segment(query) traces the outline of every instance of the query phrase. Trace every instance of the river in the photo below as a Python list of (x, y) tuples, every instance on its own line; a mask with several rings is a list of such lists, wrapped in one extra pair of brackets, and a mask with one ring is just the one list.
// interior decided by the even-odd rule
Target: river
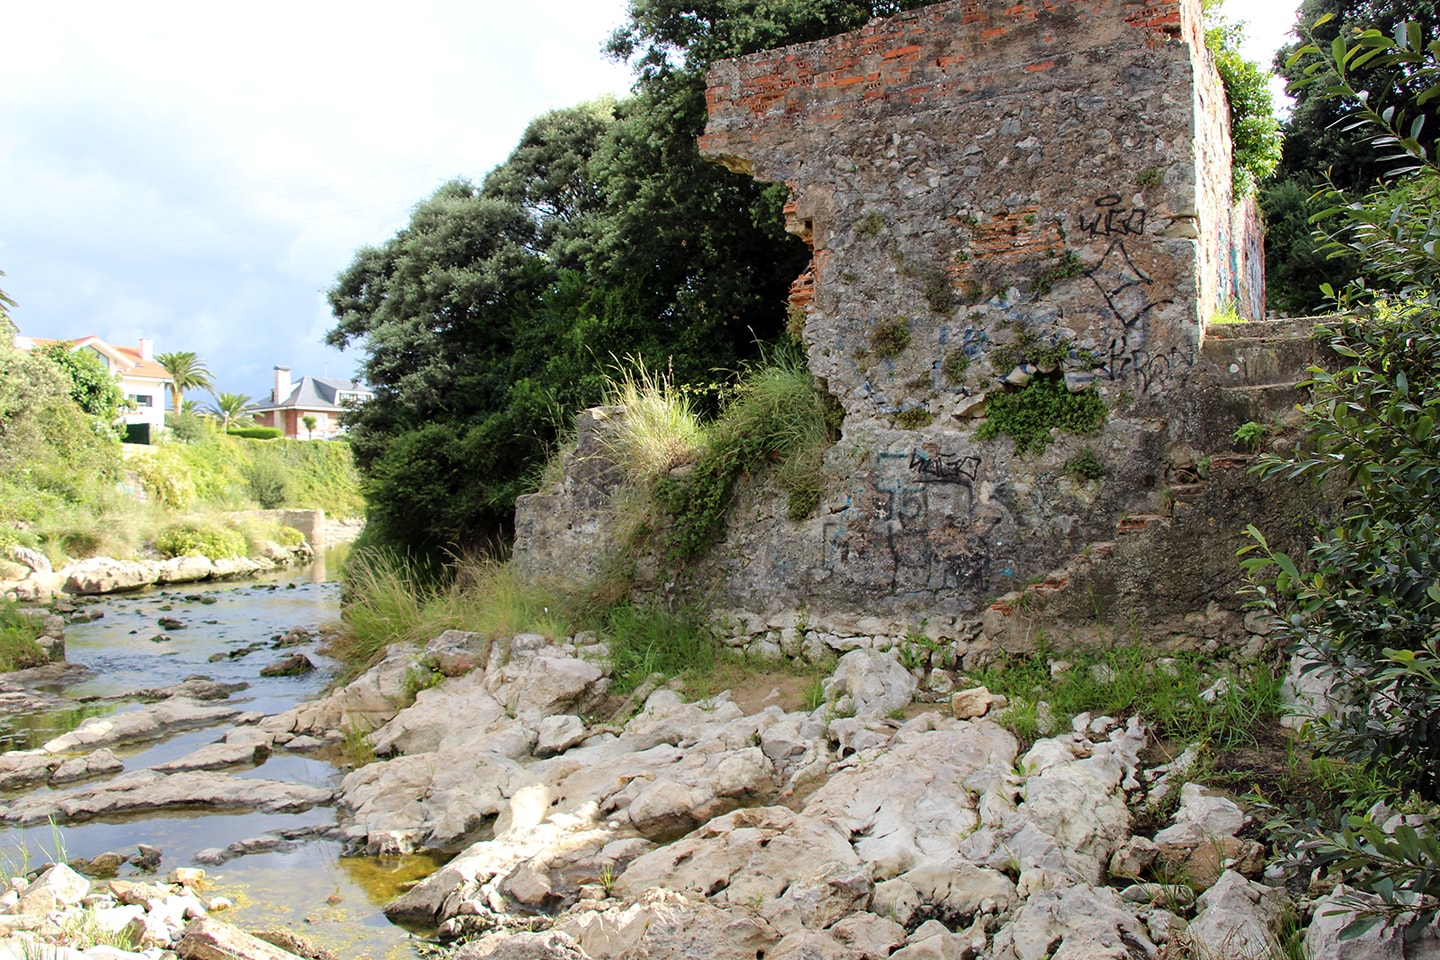
[[(207, 585), (192, 584), (108, 597), (82, 610), (103, 612), (100, 619), (66, 626), (67, 659), (90, 669), (81, 679), (47, 688), (64, 699), (62, 707), (33, 713), (0, 717), (0, 751), (33, 748), (78, 725), (85, 717), (132, 710), (139, 705), (127, 692), (171, 685), (198, 674), (221, 682), (250, 684), (227, 701), (240, 709), (273, 715), (322, 693), (337, 666), (319, 651), (319, 638), (282, 650), (271, 648), (275, 638), (298, 626), (312, 631), (339, 618), (339, 589), (322, 564), (273, 574), (266, 580)], [(0, 865), (12, 870), (59, 858), (90, 858), (109, 850), (132, 855), (141, 842), (163, 850), (161, 875), (176, 867), (194, 865), (198, 851), (283, 832), (303, 835), (280, 850), (246, 855), (207, 869), (206, 896), (227, 896), (238, 905), (224, 917), (249, 929), (287, 925), (349, 958), (408, 958), (416, 955), (417, 940), (385, 919), (379, 907), (439, 864), (421, 856), (389, 861), (343, 856), (339, 842), (315, 834), (336, 824), (336, 811), (319, 806), (299, 815), (193, 810), (180, 815), (136, 816), (51, 827), (0, 829)], [(323, 786), (337, 786), (344, 773), (341, 756), (277, 752), (259, 766), (230, 768), (231, 774)], [(232, 725), (227, 723), (179, 732), (159, 741), (113, 748), (128, 772), (173, 760), (219, 738)], [(306, 654), (319, 669), (299, 677), (260, 677), (261, 668), (295, 651)], [(6, 802), (34, 790), (76, 789), (80, 784), (6, 792)], [(160, 627), (161, 617), (181, 622), (180, 629)], [(338, 569), (332, 553), (328, 570)]]

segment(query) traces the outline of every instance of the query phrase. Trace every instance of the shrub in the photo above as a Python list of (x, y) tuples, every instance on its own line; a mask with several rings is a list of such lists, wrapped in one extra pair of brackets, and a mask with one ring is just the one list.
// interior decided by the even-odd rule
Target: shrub
[(212, 428), (206, 418), (191, 412), (176, 413), (171, 411), (165, 414), (165, 422), (175, 440), (187, 443), (196, 442), (203, 439), (210, 434)]
[(155, 547), (166, 557), (201, 555), (213, 560), (244, 556), (247, 549), (245, 537), (237, 530), (197, 521), (187, 521), (167, 527), (156, 540)]
[(20, 612), (18, 606), (10, 602), (0, 601), (0, 671), (9, 671), (44, 664), (45, 657), (37, 641), (39, 634), (38, 621)]
[(1043, 450), (1051, 441), (1051, 430), (1055, 428), (1076, 433), (1093, 433), (1102, 425), (1106, 415), (1105, 402), (1092, 389), (1072, 394), (1061, 379), (1043, 377), (1034, 379), (1017, 393), (992, 393), (987, 402), (987, 417), (976, 430), (976, 439), (990, 439), (1006, 434), (1015, 440), (1017, 454)]
[(910, 345), (910, 333), (908, 321), (905, 317), (899, 317), (878, 324), (872, 332), (871, 345), (875, 353), (885, 359), (895, 359)]
[(730, 404), (708, 431), (704, 450), (694, 467), (682, 476), (662, 476), (655, 486), (655, 497), (664, 513), (664, 541), (668, 560), (682, 563), (702, 555), (714, 541), (729, 507), (736, 481), (745, 473), (773, 465), (775, 482), (786, 495), (791, 518), (800, 519), (818, 504), (822, 485), (822, 457), (832, 438), (826, 405), (798, 351), (774, 351), (765, 363), (746, 372)]
[(251, 426), (247, 427), (231, 427), (225, 431), (228, 435), (246, 439), (261, 440), (270, 440), (279, 438), (283, 436), (283, 431), (279, 428), (260, 426)]
[(262, 508), (269, 509), (277, 508), (285, 504), (289, 498), (289, 478), (287, 472), (274, 462), (256, 460), (251, 462), (245, 470), (245, 474), (251, 495)]

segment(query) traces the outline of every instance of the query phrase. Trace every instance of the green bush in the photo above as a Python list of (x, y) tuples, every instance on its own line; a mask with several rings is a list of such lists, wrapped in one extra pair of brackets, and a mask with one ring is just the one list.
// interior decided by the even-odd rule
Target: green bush
[(987, 417), (976, 430), (975, 438), (985, 440), (1008, 434), (1015, 440), (1017, 454), (1043, 450), (1051, 440), (1051, 430), (1055, 428), (1075, 433), (1093, 433), (1103, 424), (1107, 411), (1103, 400), (1093, 389), (1071, 394), (1062, 379), (1043, 377), (1033, 380), (1022, 389), (1013, 393), (994, 393), (987, 400)]
[(181, 442), (189, 443), (200, 441), (210, 434), (213, 429), (206, 418), (194, 413), (188, 412), (177, 413), (170, 411), (165, 414), (165, 422), (170, 431), (173, 438)]
[(43, 664), (46, 659), (37, 641), (39, 634), (39, 622), (20, 612), (16, 604), (0, 600), (0, 673)]
[(251, 461), (244, 471), (251, 495), (262, 508), (271, 509), (280, 507), (287, 502), (289, 495), (289, 477), (286, 471), (278, 464), (271, 461)]
[(252, 426), (248, 427), (232, 427), (225, 431), (228, 435), (246, 439), (261, 440), (270, 440), (279, 438), (283, 436), (283, 431), (279, 428), (259, 426)]
[(704, 450), (696, 464), (686, 474), (661, 476), (653, 492), (663, 512), (663, 541), (670, 562), (686, 562), (701, 556), (717, 538), (740, 476), (772, 465), (776, 483), (786, 496), (791, 519), (801, 519), (818, 505), (823, 482), (822, 457), (833, 438), (829, 412), (802, 357), (795, 351), (774, 351), (766, 363), (746, 372), (730, 404), (707, 430)]
[(187, 521), (168, 527), (157, 537), (155, 547), (167, 558), (182, 556), (202, 555), (212, 560), (246, 556), (247, 545), (244, 535), (238, 530), (195, 521)]

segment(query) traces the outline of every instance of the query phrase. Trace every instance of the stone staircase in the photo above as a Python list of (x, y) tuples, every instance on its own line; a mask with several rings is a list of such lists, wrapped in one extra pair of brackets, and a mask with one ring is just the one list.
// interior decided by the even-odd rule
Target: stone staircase
[[(1205, 409), (1212, 453), (1194, 463), (1170, 463), (1157, 509), (1153, 495), (1146, 498), (1144, 510), (1120, 517), (1111, 538), (1093, 543), (1064, 566), (995, 601), (986, 612), (986, 633), (994, 637), (1032, 637), (1038, 623), (1073, 630), (1083, 619), (1097, 617), (1097, 592), (1109, 591), (1117, 608), (1143, 609), (1156, 598), (1144, 596), (1147, 573), (1168, 560), (1192, 563), (1198, 609), (1206, 609), (1205, 593), (1230, 600), (1240, 574), (1232, 554), (1243, 540), (1245, 523), (1265, 524), (1257, 512), (1265, 502), (1280, 503), (1295, 497), (1315, 496), (1317, 514), (1326, 510), (1322, 496), (1297, 487), (1281, 492), (1262, 487), (1248, 471), (1255, 455), (1238, 449), (1231, 436), (1234, 428), (1249, 421), (1269, 425), (1285, 421), (1309, 396), (1302, 384), (1312, 367), (1332, 365), (1333, 357), (1313, 332), (1331, 318), (1299, 318), (1214, 325), (1207, 329), (1201, 352), (1202, 384), (1213, 394)], [(1193, 629), (1194, 616), (1174, 615), (1177, 634)]]

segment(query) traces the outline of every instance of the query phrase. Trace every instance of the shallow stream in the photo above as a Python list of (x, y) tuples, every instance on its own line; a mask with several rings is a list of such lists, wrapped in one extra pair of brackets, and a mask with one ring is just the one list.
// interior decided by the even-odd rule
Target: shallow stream
[[(126, 693), (169, 686), (197, 674), (217, 681), (250, 684), (225, 701), (243, 711), (276, 714), (323, 692), (336, 665), (320, 653), (318, 636), (300, 646), (273, 649), (274, 639), (299, 626), (312, 631), (339, 618), (339, 584), (326, 579), (323, 563), (311, 568), (286, 571), (267, 580), (209, 585), (192, 584), (108, 597), (81, 610), (103, 612), (102, 618), (66, 626), (66, 659), (89, 668), (80, 678), (40, 688), (63, 698), (62, 705), (44, 711), (0, 716), (0, 752), (38, 747), (91, 716), (125, 712), (141, 705)], [(217, 866), (207, 866), (206, 896), (228, 895), (238, 906), (224, 918), (248, 928), (288, 925), (349, 958), (413, 958), (417, 941), (385, 919), (379, 907), (439, 864), (421, 856), (390, 861), (343, 857), (337, 840), (303, 835), (286, 849), (246, 855)], [(0, 827), (0, 866), (10, 871), (56, 859), (89, 858), (110, 851), (131, 855), (142, 842), (162, 849), (160, 873), (194, 864), (196, 852), (283, 831), (310, 834), (334, 825), (336, 813), (327, 806), (297, 814), (194, 810), (25, 829)], [(163, 740), (111, 748), (129, 772), (178, 758), (221, 737), (234, 723), (227, 720), (213, 726), (176, 732)], [(229, 774), (326, 786), (337, 785), (344, 772), (332, 758), (277, 752), (259, 766), (225, 769)], [(261, 668), (297, 651), (309, 657), (319, 669), (299, 677), (261, 677)], [(42, 786), (0, 794), (0, 803), (41, 790), (72, 790), (100, 782), (90, 780), (62, 787)], [(168, 616), (183, 627), (163, 629), (157, 621)]]

